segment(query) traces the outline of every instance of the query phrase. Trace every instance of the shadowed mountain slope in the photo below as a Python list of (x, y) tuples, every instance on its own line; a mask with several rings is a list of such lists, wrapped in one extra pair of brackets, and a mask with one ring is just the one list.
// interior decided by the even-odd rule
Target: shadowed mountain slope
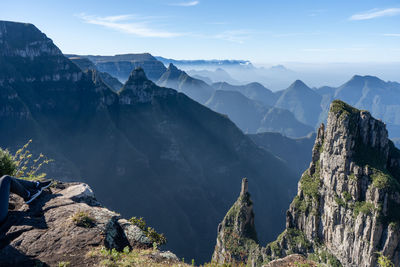
[(301, 81), (297, 80), (288, 88), (282, 92), (274, 106), (287, 109), (293, 113), (297, 119), (301, 122), (315, 127), (319, 121), (318, 121), (320, 113), (322, 112), (321, 106), (321, 101), (322, 97), (317, 93), (306, 85)]
[(198, 79), (193, 78), (185, 73), (185, 72), (180, 70), (171, 63), (168, 68), (156, 83), (160, 86), (172, 88), (184, 93), (191, 98), (203, 104), (210, 98), (214, 90), (213, 88), (203, 81)]
[(264, 103), (247, 98), (241, 93), (237, 91), (231, 91), (217, 90), (205, 104), (208, 107), (217, 112), (228, 115), (228, 116), (244, 133), (253, 133), (269, 131), (270, 132), (278, 132), (293, 137), (299, 137), (304, 136), (315, 130), (313, 128), (298, 121), (294, 117), (289, 111), (265, 105)]
[(266, 105), (272, 106), (276, 103), (277, 98), (273, 92), (262, 85), (258, 83), (251, 83), (244, 85), (232, 85), (226, 82), (217, 82), (219, 83), (215, 83), (212, 85), (216, 90), (233, 91), (237, 91), (241, 93), (247, 97), (253, 100), (262, 102)]
[(314, 143), (316, 135), (313, 133), (301, 138), (290, 138), (278, 133), (268, 132), (264, 132), (266, 133), (250, 134), (248, 135), (256, 144), (265, 149), (269, 151), (280, 158), (286, 161), (287, 163), (296, 173), (299, 176), (308, 168), (311, 157), (311, 153)]
[[(119, 93), (114, 92), (99, 79), (93, 71), (84, 72), (62, 54), (52, 41), (32, 25), (1, 21), (0, 29), (0, 146), (10, 148), (13, 152), (29, 139), (33, 139), (32, 151), (37, 154), (43, 152), (57, 162), (46, 171), (51, 176), (84, 181), (91, 185), (102, 203), (127, 217), (142, 216), (159, 231), (165, 233), (169, 241), (168, 245), (179, 257), (194, 258), (198, 262), (209, 260), (212, 251), (216, 226), (236, 196), (232, 186), (245, 176), (252, 182), (253, 200), (263, 204), (255, 207), (260, 222), (267, 230), (259, 232), (259, 239), (263, 242), (270, 240), (283, 228), (285, 209), (293, 195), (296, 187), (296, 178), (283, 161), (257, 146), (226, 117), (214, 112), (175, 90), (159, 87), (149, 80), (142, 69), (137, 69), (131, 73), (127, 82)], [(271, 221), (271, 216), (277, 219)]]

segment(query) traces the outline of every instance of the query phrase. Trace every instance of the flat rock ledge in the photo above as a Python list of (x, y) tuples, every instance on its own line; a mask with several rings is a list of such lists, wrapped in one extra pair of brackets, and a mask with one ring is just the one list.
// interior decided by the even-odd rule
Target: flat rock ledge
[(293, 254), (280, 259), (274, 260), (265, 265), (262, 266), (265, 267), (296, 267), (300, 266), (317, 267), (317, 264), (314, 262), (306, 259), (303, 255), (297, 254)]
[[(28, 205), (19, 197), (12, 194), (10, 200), (8, 217), (0, 226), (0, 266), (58, 266), (59, 261), (70, 262), (70, 266), (95, 266), (99, 263), (94, 259), (86, 256), (89, 251), (101, 246), (111, 249), (123, 250), (124, 247), (148, 249), (152, 247), (150, 240), (140, 228), (132, 224), (118, 214), (103, 207), (96, 199), (92, 190), (86, 183), (65, 183), (57, 182), (55, 186), (45, 190), (40, 197)], [(83, 212), (93, 219), (93, 224), (89, 227), (77, 226), (72, 217), (79, 212)], [(165, 257), (169, 260), (179, 259), (171, 252), (157, 252), (158, 257)]]

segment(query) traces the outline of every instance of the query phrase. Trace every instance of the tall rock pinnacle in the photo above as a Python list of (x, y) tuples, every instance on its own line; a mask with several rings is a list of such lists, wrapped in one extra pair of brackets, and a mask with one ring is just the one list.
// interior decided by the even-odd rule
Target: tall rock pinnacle
[(243, 178), (242, 181), (241, 191), (238, 199), (237, 200), (228, 212), (223, 220), (218, 227), (218, 233), (217, 242), (212, 259), (215, 262), (222, 263), (235, 263), (256, 261), (258, 259), (250, 259), (248, 255), (243, 252), (258, 248), (258, 241), (256, 231), (255, 232), (253, 205), (248, 192), (248, 183), (247, 178)]

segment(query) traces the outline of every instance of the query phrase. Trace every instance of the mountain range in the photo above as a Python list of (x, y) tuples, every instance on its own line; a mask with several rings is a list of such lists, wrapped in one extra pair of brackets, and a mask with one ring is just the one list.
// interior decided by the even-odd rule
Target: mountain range
[(312, 127), (302, 123), (297, 120), (290, 111), (283, 109), (270, 106), (258, 101), (250, 99), (246, 97), (238, 91), (234, 91), (216, 90), (211, 97), (204, 105), (222, 114), (228, 114), (229, 118), (240, 128), (246, 133), (277, 132), (292, 137), (298, 137), (305, 136), (314, 130)]
[(214, 90), (208, 84), (201, 80), (193, 78), (188, 75), (184, 71), (180, 70), (171, 63), (170, 63), (166, 71), (162, 75), (157, 82), (158, 86), (169, 87), (177, 90), (180, 92), (182, 92), (193, 99), (203, 104), (210, 98)]
[(133, 69), (140, 67), (144, 69), (149, 79), (153, 81), (157, 81), (161, 76), (165, 72), (166, 68), (163, 63), (159, 61), (151, 55), (147, 53), (141, 54), (124, 54), (112, 56), (105, 56), (83, 55), (78, 56), (76, 55), (65, 55), (68, 57), (83, 57), (88, 59), (93, 62), (98, 71), (106, 72), (123, 82), (127, 81), (130, 74)]
[(217, 82), (226, 82), (232, 84), (239, 84), (241, 83), (232, 78), (228, 72), (221, 68), (218, 68), (213, 71), (209, 70), (191, 70), (187, 71), (188, 74), (195, 78), (197, 77), (202, 80), (210, 84)]
[[(278, 110), (272, 110), (276, 120), (266, 118), (262, 127), (253, 127), (255, 131), (249, 131), (249, 127), (243, 125), (242, 120), (250, 120), (252, 125), (259, 124), (259, 116), (242, 118), (231, 112), (236, 110), (236, 106), (229, 104), (232, 94), (228, 100), (219, 93), (218, 106), (225, 106), (224, 110), (214, 110), (225, 114), (245, 132), (254, 133), (258, 131), (276, 131), (291, 137), (300, 137), (309, 133), (305, 129), (309, 127), (316, 128), (322, 122), (326, 121), (329, 105), (333, 99), (341, 99), (361, 109), (370, 110), (374, 116), (383, 120), (387, 125), (391, 138), (400, 138), (400, 120), (398, 116), (399, 106), (395, 99), (399, 97), (400, 84), (395, 82), (385, 82), (376, 77), (355, 75), (352, 79), (338, 88), (325, 86), (320, 88), (310, 88), (301, 81), (297, 80), (285, 90), (273, 92), (259, 83), (250, 83), (243, 85), (232, 85), (226, 82), (218, 82), (210, 85), (203, 81), (206, 76), (195, 78), (173, 65), (167, 68), (156, 58), (146, 54), (128, 54), (107, 57), (95, 56), (97, 57), (85, 56), (89, 59), (93, 59), (98, 64), (103, 64), (100, 59), (114, 62), (113, 64), (124, 68), (123, 72), (128, 73), (133, 69), (132, 65), (125, 64), (127, 60), (135, 60), (135, 65), (151, 72), (154, 81), (163, 86), (169, 86), (188, 95), (200, 103), (204, 104), (208, 101), (216, 102), (212, 98), (215, 90), (237, 91), (249, 99), (262, 102), (266, 105), (287, 110), (293, 114)], [(274, 71), (282, 71), (283, 67), (274, 67)], [(205, 75), (208, 71), (192, 71)], [(239, 61), (231, 64), (240, 66), (243, 62)], [(168, 61), (163, 62), (176, 63), (181, 61)], [(214, 103), (210, 108), (217, 107)], [(244, 101), (237, 98), (237, 102)], [(117, 72), (113, 69), (111, 74)], [(289, 119), (294, 116), (295, 120)], [(238, 98), (243, 98), (237, 94)]]
[[(169, 241), (167, 247), (172, 249), (179, 257), (194, 258), (199, 262), (208, 261), (213, 249), (215, 227), (235, 197), (233, 187), (245, 175), (251, 182), (255, 200), (264, 204), (256, 207), (260, 225), (266, 226), (266, 230), (259, 233), (260, 239), (267, 242), (283, 229), (285, 209), (293, 196), (297, 182), (295, 173), (284, 161), (257, 145), (226, 117), (213, 111), (175, 90), (158, 86), (148, 79), (142, 67), (132, 71), (122, 89), (116, 92), (99, 79), (99, 71), (105, 71), (99, 66), (121, 66), (117, 61), (98, 61), (95, 68), (83, 70), (75, 63), (63, 55), (50, 39), (31, 24), (0, 21), (0, 146), (14, 151), (33, 138), (31, 150), (34, 154), (43, 153), (56, 161), (46, 169), (49, 177), (56, 177), (65, 181), (76, 180), (89, 183), (102, 203), (127, 217), (145, 217), (148, 222), (166, 235)], [(150, 57), (145, 55), (142, 63)]]

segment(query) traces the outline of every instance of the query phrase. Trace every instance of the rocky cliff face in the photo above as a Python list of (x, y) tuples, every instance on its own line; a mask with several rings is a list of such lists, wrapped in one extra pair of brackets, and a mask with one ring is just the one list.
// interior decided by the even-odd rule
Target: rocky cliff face
[(331, 105), (326, 131), (321, 126), (313, 151), (313, 158), (309, 169), (304, 173), (300, 182), (298, 194), (291, 205), (287, 214), (287, 227), (299, 229), (305, 234), (307, 239), (320, 242), (345, 266), (375, 266), (378, 258), (377, 252), (381, 252), (399, 266), (399, 215), (398, 211), (400, 207), (399, 188), (400, 154), (389, 139), (384, 123), (373, 118), (368, 112), (355, 109), (340, 101), (334, 101)]
[(257, 244), (258, 240), (255, 228), (254, 219), (253, 204), (250, 198), (250, 194), (248, 192), (248, 182), (246, 177), (242, 181), (242, 188), (239, 197), (218, 226), (218, 233), (217, 242), (212, 259), (213, 262), (224, 263), (233, 263), (248, 262), (254, 259), (249, 259), (249, 253), (245, 253), (248, 251), (252, 254), (252, 250), (258, 250), (259, 248)]
[[(154, 247), (146, 234), (137, 226), (132, 224), (118, 214), (103, 207), (96, 199), (92, 190), (88, 185), (80, 183), (59, 183), (47, 190), (36, 200), (29, 205), (25, 204), (20, 197), (12, 194), (10, 201), (10, 208), (8, 216), (0, 227), (0, 266), (57, 266), (61, 262), (69, 262), (71, 266), (97, 266), (103, 258), (97, 257), (95, 252), (102, 247), (121, 251), (125, 248), (143, 250)], [(144, 257), (152, 258), (155, 262), (167, 265), (177, 263), (177, 257), (170, 252), (162, 252), (155, 250)], [(83, 224), (76, 223), (76, 214), (85, 214), (91, 219)]]
[(98, 70), (94, 63), (92, 62), (87, 58), (83, 57), (72, 56), (68, 58), (79, 67), (82, 71), (86, 71), (90, 70), (96, 72), (98, 76), (103, 82), (105, 84), (112, 89), (117, 92), (121, 89), (123, 85), (119, 80), (108, 73), (106, 72), (102, 72), (98, 71)]
[(112, 56), (79, 56), (87, 58), (93, 62), (99, 71), (108, 73), (123, 82), (127, 81), (132, 71), (133, 70), (139, 67), (144, 69), (149, 79), (156, 82), (166, 70), (166, 68), (163, 63), (159, 61), (150, 54), (145, 53), (143, 54), (124, 54)]
[(246, 257), (251, 258), (262, 258), (263, 262), (282, 257), (295, 253), (306, 255), (316, 261), (335, 266), (377, 266), (378, 257), (383, 256), (392, 261), (398, 267), (400, 263), (400, 234), (399, 230), (400, 216), (400, 153), (389, 139), (384, 123), (375, 119), (366, 111), (361, 111), (354, 108), (341, 101), (335, 100), (331, 105), (326, 130), (323, 125), (319, 128), (312, 155), (312, 161), (308, 170), (304, 172), (298, 186), (298, 193), (287, 212), (286, 229), (277, 240), (258, 250), (247, 250)]

